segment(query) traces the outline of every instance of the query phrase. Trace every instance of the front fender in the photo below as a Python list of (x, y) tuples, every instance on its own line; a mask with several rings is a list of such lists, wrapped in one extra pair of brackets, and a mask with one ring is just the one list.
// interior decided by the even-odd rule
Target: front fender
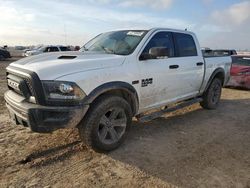
[(138, 95), (134, 87), (128, 83), (120, 81), (113, 81), (115, 82), (111, 82), (105, 83), (99, 86), (89, 93), (84, 100), (85, 105), (86, 104), (90, 104), (97, 98), (101, 95), (103, 94), (117, 90), (127, 93), (130, 97), (132, 101), (133, 106), (132, 106), (134, 114), (138, 111), (139, 105)]

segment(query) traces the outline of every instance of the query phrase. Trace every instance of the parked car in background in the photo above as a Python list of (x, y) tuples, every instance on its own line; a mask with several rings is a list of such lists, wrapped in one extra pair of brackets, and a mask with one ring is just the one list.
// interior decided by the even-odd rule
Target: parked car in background
[(79, 51), (80, 50), (80, 46), (75, 46), (74, 51)]
[(27, 47), (25, 46), (15, 46), (14, 49), (17, 50), (27, 50)]
[(52, 46), (42, 46), (38, 48), (33, 50), (29, 50), (24, 53), (24, 56), (29, 56), (36, 55), (48, 52), (54, 52), (67, 51), (71, 51), (71, 49), (65, 46), (54, 46), (50, 45)]
[(27, 46), (10, 46), (4, 49), (7, 49), (12, 57), (19, 57), (23, 56), (24, 51), (29, 50)]
[(1, 48), (0, 49), (0, 60), (4, 60), (8, 58), (11, 58), (11, 56), (9, 52), (10, 51), (5, 50), (7, 49)]
[(29, 51), (35, 51), (42, 47), (44, 47), (44, 45), (37, 45), (35, 46), (31, 46), (27, 49), (23, 50), (23, 52), (22, 56), (26, 57), (24, 56), (26, 56), (25, 53)]
[(227, 84), (227, 86), (241, 87), (243, 88), (250, 89), (250, 54), (249, 56), (235, 55), (237, 56), (232, 56), (232, 65), (230, 73), (231, 76), (229, 81)]

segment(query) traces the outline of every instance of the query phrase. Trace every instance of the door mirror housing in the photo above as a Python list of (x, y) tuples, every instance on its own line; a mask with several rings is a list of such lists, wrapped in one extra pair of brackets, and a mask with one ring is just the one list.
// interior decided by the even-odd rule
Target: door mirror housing
[(143, 60), (154, 59), (149, 53), (142, 53), (139, 58), (139, 60)]
[(156, 58), (161, 58), (168, 57), (169, 55), (169, 49), (165, 47), (152, 47), (154, 48), (150, 48), (149, 53), (150, 55)]
[(141, 54), (140, 58), (138, 59), (143, 60), (154, 59), (167, 58), (169, 55), (169, 48), (163, 47), (152, 47), (154, 48), (150, 48), (149, 53), (145, 53)]

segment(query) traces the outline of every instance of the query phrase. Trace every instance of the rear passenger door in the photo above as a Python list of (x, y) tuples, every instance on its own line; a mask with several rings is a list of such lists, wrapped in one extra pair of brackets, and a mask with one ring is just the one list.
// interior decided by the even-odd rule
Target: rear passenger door
[(197, 49), (198, 44), (196, 44), (193, 36), (189, 34), (183, 33), (173, 33), (176, 53), (175, 55), (176, 57), (176, 62), (178, 62), (179, 68), (179, 73), (180, 74), (176, 75), (176, 80), (177, 80), (181, 81), (179, 91), (180, 96), (185, 97), (192, 96), (198, 94), (201, 86), (202, 84), (204, 73), (204, 62), (203, 58), (201, 54), (199, 56)]

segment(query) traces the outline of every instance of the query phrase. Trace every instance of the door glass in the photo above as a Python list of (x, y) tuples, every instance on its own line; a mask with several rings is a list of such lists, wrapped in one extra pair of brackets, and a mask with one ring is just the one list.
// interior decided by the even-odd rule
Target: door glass
[(159, 32), (155, 34), (148, 43), (144, 49), (142, 53), (144, 54), (148, 54), (150, 49), (154, 47), (163, 47), (168, 48), (169, 52), (169, 57), (173, 57), (174, 55), (174, 47), (172, 38), (172, 34), (169, 32)]
[(61, 51), (71, 51), (70, 48), (62, 46), (60, 47), (59, 47)]
[(56, 47), (52, 47), (51, 49), (53, 49), (50, 51), (55, 52), (60, 50)]
[(175, 33), (174, 35), (177, 48), (177, 56), (179, 57), (196, 56), (197, 56), (197, 52), (195, 43), (192, 36), (188, 34), (180, 33)]

